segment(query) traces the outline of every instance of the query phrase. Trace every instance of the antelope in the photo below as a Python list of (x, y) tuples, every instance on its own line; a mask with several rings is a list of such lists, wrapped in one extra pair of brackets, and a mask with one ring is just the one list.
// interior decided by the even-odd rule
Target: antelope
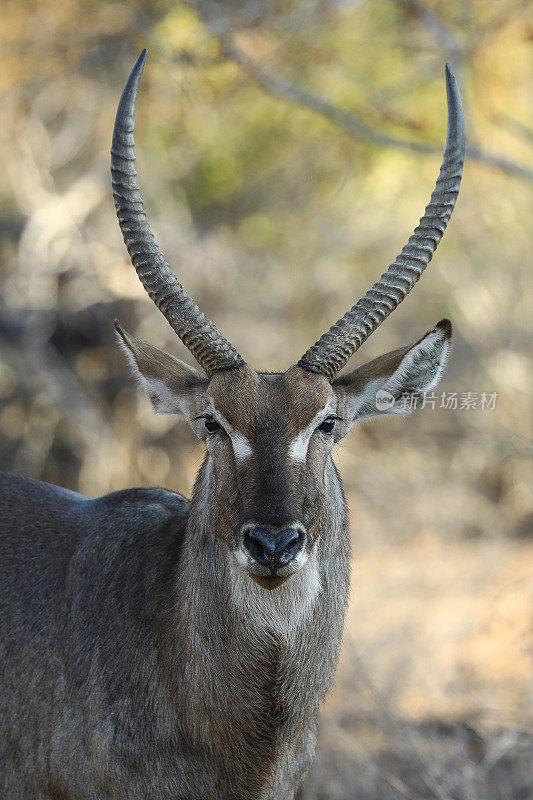
[[(405, 391), (418, 395), (435, 387), (442, 374), (450, 346), (451, 323), (444, 319), (415, 343), (395, 350), (339, 376), (349, 358), (408, 294), (432, 257), (448, 223), (458, 195), (464, 155), (464, 124), (458, 87), (447, 65), (448, 128), (444, 156), (436, 186), (421, 221), (402, 251), (372, 288), (286, 372), (256, 372), (201, 312), (168, 266), (152, 235), (136, 181), (133, 132), (136, 103), (146, 55), (143, 50), (132, 69), (120, 99), (112, 139), (112, 186), (119, 224), (134, 267), (146, 291), (199, 364), (201, 371), (129, 334), (116, 322), (119, 344), (156, 412), (175, 414), (187, 421), (207, 449), (190, 500), (161, 488), (128, 489), (93, 499), (39, 481), (1, 474), (0, 571), (1, 629), (0, 795), (9, 800), (285, 800), (294, 798), (313, 760), (318, 709), (333, 680), (341, 640), (349, 581), (350, 544), (344, 491), (332, 459), (332, 448), (360, 419), (404, 410), (397, 401)], [(393, 401), (387, 409), (376, 404), (376, 393), (386, 391)]]

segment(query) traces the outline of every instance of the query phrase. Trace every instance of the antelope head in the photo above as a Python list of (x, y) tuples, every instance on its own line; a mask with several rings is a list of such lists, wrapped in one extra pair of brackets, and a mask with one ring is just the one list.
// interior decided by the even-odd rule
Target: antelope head
[[(141, 52), (124, 87), (116, 117), (112, 147), (112, 183), (118, 219), (131, 260), (146, 291), (199, 364), (202, 372), (129, 334), (116, 322), (119, 340), (137, 378), (150, 397), (156, 412), (180, 414), (205, 443), (214, 473), (211, 501), (218, 521), (216, 535), (221, 537), (236, 561), (259, 584), (271, 590), (302, 569), (313, 552), (330, 498), (327, 469), (333, 444), (346, 435), (357, 420), (386, 413), (407, 413), (397, 402), (405, 392), (417, 394), (433, 389), (442, 375), (450, 345), (451, 323), (446, 319), (413, 344), (395, 350), (338, 377), (339, 371), (368, 337), (410, 292), (432, 257), (452, 214), (461, 181), (465, 138), (461, 102), (455, 79), (447, 65), (448, 128), (444, 157), (434, 191), (417, 228), (402, 251), (371, 289), (292, 366), (284, 373), (268, 374), (255, 371), (201, 312), (168, 266), (151, 233), (136, 180), (133, 132), (136, 101), (147, 51)], [(380, 405), (375, 397), (387, 397), (390, 401)]]

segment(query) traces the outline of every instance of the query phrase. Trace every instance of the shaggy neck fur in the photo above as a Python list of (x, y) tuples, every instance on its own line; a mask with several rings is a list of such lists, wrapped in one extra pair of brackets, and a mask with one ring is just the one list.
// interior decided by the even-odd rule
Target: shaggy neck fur
[(326, 501), (316, 523), (320, 529), (314, 552), (305, 567), (276, 590), (268, 591), (257, 585), (235, 559), (216, 529), (222, 522), (215, 516), (215, 482), (211, 460), (208, 454), (197, 479), (175, 589), (181, 598), (177, 608), (179, 680), (174, 682), (184, 708), (183, 718), (193, 722), (183, 734), (190, 748), (210, 756), (220, 772), (216, 788), (220, 797), (273, 798), (272, 788), (284, 770), (298, 769), (298, 761), (309, 755), (318, 708), (333, 679), (342, 631), (348, 586), (349, 548), (345, 503), (338, 473), (329, 457), (325, 472)]

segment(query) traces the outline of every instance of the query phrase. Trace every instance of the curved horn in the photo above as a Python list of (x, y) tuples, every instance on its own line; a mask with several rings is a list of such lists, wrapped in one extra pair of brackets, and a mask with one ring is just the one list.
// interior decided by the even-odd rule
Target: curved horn
[(120, 227), (134, 267), (146, 291), (209, 377), (216, 371), (222, 371), (242, 366), (245, 362), (212, 322), (201, 312), (178, 280), (165, 260), (155, 241), (146, 218), (136, 178), (134, 144), (134, 122), (137, 96), (147, 52), (143, 50), (137, 59), (125, 84), (118, 107), (114, 128), (111, 152), (111, 164), (113, 195)]
[(448, 123), (446, 143), (443, 160), (434, 191), (418, 226), (401, 253), (369, 291), (310, 348), (298, 362), (299, 366), (309, 371), (323, 374), (331, 381), (352, 355), (409, 293), (429, 262), (444, 233), (456, 201), (461, 180), (465, 146), (465, 132), (461, 100), (455, 79), (447, 63), (446, 68), (446, 80), (448, 107)]

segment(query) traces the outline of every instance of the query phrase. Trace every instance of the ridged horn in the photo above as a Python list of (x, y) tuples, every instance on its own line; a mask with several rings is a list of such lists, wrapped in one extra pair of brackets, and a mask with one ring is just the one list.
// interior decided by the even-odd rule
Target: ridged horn
[(465, 147), (465, 128), (461, 101), (457, 84), (448, 64), (446, 64), (446, 79), (448, 111), (447, 139), (442, 163), (434, 191), (417, 228), (400, 254), (368, 292), (311, 347), (298, 362), (299, 366), (309, 371), (322, 374), (331, 381), (352, 355), (409, 293), (431, 259), (443, 235), (455, 205), (461, 181)]
[(111, 166), (113, 195), (118, 218), (123, 237), (134, 267), (147, 293), (209, 377), (215, 372), (232, 369), (244, 365), (244, 360), (210, 320), (202, 313), (175, 276), (156, 243), (148, 223), (136, 178), (134, 144), (134, 123), (137, 97), (147, 51), (143, 50), (137, 59), (126, 82), (119, 103), (114, 127), (111, 154)]

